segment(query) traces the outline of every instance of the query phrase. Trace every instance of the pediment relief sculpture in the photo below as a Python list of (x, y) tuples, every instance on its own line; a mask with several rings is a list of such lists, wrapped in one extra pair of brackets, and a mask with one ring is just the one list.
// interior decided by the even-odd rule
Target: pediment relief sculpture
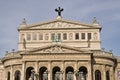
[(81, 50), (69, 47), (57, 45), (54, 45), (46, 47), (42, 48), (39, 48), (29, 51), (30, 54), (31, 52), (34, 53), (83, 53), (88, 51), (82, 50)]
[(23, 28), (26, 29), (45, 29), (54, 28), (52, 29), (56, 28), (58, 29), (61, 28), (100, 28), (100, 25), (99, 27), (91, 24), (83, 23), (70, 21), (64, 20), (53, 20), (55, 21), (46, 22), (32, 25), (26, 25), (28, 26)]

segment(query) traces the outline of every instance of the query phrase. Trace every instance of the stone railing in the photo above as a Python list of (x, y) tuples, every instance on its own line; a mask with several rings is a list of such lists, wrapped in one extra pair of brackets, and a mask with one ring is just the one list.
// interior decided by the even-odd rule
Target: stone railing
[(12, 57), (20, 57), (20, 56), (19, 52), (10, 52), (12, 53), (7, 53), (5, 54), (5, 58)]
[(112, 52), (100, 51), (92, 51), (93, 53), (93, 55), (98, 56), (104, 56), (113, 57), (113, 56)]

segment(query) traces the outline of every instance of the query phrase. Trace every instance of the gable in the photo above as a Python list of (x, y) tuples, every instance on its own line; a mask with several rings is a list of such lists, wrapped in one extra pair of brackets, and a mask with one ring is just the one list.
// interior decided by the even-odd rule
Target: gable
[(38, 48), (32, 49), (34, 50), (30, 50), (27, 52), (32, 53), (88, 53), (90, 51), (77, 49), (69, 46), (61, 45), (55, 44), (53, 45), (49, 45), (44, 47)]
[(97, 26), (90, 24), (77, 22), (65, 20), (52, 20), (54, 21), (50, 21), (37, 24), (29, 25), (26, 26), (28, 27), (24, 27), (21, 29), (59, 29), (64, 28), (62, 29), (67, 28), (74, 28), (72, 29), (77, 28), (100, 28), (100, 26)]

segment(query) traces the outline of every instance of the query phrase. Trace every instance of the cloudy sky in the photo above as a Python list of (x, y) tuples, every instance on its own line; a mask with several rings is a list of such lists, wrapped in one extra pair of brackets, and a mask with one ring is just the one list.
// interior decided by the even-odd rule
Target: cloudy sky
[(26, 18), (27, 22), (27, 24), (39, 23), (39, 22), (52, 20), (56, 18), (57, 14), (54, 10), (56, 8), (60, 5), (63, 9), (64, 7), (64, 12), (62, 13), (62, 17), (65, 19), (73, 20), (74, 21), (78, 21), (82, 22), (91, 23), (93, 19), (93, 17), (97, 17), (98, 22), (99, 22), (102, 27), (101, 36), (101, 46), (103, 49), (104, 47), (106, 51), (113, 50), (114, 55), (119, 56), (120, 56), (120, 0), (0, 0), (0, 57), (1, 57), (5, 55), (5, 51), (9, 51), (9, 52), (13, 49), (15, 49), (17, 52), (18, 40), (18, 33), (17, 29), (20, 25), (22, 21), (23, 18)]

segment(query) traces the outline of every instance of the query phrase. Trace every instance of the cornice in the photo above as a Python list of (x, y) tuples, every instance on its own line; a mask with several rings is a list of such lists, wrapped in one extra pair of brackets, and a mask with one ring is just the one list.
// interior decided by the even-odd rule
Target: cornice
[[(20, 30), (39, 30), (37, 29), (31, 29), (32, 27), (45, 25), (48, 24), (58, 22), (65, 22), (65, 23), (77, 25), (88, 26), (91, 28), (95, 29), (99, 29), (97, 28), (101, 29), (102, 28), (98, 25), (96, 25), (85, 23), (75, 21), (65, 20), (62, 19), (60, 20), (55, 19), (57, 20), (53, 20), (39, 23), (35, 24), (27, 25), (24, 27), (22, 27), (18, 28), (18, 32)], [(61, 29), (68, 29), (68, 28), (48, 28), (53, 30), (54, 29), (54, 30)], [(72, 27), (74, 28), (69, 28), (70, 29), (83, 29), (81, 28), (76, 28)], [(46, 28), (42, 28), (41, 30), (46, 30)], [(85, 29), (87, 28), (82, 28)]]
[(22, 59), (22, 57), (16, 57), (12, 56), (10, 57), (6, 57), (2, 58), (2, 62), (4, 62), (8, 60), (18, 59)]
[(93, 55), (94, 58), (102, 58), (106, 59), (113, 60), (113, 61), (117, 59), (116, 58), (112, 56), (99, 55)]

